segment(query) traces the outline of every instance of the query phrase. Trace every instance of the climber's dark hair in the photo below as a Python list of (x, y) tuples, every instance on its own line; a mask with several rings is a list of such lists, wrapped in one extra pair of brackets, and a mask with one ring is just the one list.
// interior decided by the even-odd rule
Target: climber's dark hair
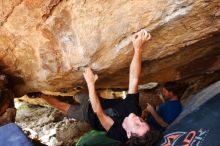
[(164, 88), (168, 90), (170, 92), (171, 92), (179, 98), (181, 98), (181, 97), (187, 88), (189, 86), (185, 83), (179, 83), (176, 81), (168, 81), (170, 82), (166, 82), (164, 85)]
[(160, 137), (160, 132), (152, 128), (151, 127), (150, 131), (149, 131), (142, 136), (141, 137), (136, 135), (132, 134), (130, 140), (129, 138), (128, 146), (151, 146), (157, 142)]

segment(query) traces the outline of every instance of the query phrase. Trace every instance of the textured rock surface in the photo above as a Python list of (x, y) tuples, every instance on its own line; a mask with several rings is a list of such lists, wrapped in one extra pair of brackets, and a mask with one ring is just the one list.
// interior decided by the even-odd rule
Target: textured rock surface
[(77, 122), (72, 119), (67, 119), (64, 114), (58, 111), (53, 108), (34, 105), (25, 103), (18, 100), (16, 100), (15, 104), (17, 109), (16, 122), (27, 134), (31, 139), (38, 139), (40, 142), (49, 146), (56, 146), (60, 145), (65, 146), (70, 145), (74, 143), (78, 140), (80, 136), (87, 132), (91, 129), (89, 125), (85, 123), (79, 122)]
[(183, 80), (206, 75), (219, 74), (220, 64), (220, 0), (159, 0), (149, 1), (141, 0), (137, 1), (129, 0), (105, 1), (99, 0), (88, 1), (70, 0), (8, 0), (6, 1), (0, 1), (0, 72), (9, 76), (9, 81), (11, 86), (18, 95), (22, 95), (28, 92), (45, 90), (63, 92), (69, 92), (75, 87), (85, 85), (82, 74), (82, 67), (89, 65), (101, 76), (97, 86), (101, 88), (115, 87), (120, 88), (126, 88), (128, 77), (128, 67), (132, 57), (132, 48), (130, 44), (130, 38), (132, 33), (137, 31), (142, 28), (146, 28), (150, 30), (152, 34), (152, 40), (145, 45), (145, 49), (143, 57), (143, 75), (141, 80), (143, 84), (152, 81), (164, 82), (170, 80)]

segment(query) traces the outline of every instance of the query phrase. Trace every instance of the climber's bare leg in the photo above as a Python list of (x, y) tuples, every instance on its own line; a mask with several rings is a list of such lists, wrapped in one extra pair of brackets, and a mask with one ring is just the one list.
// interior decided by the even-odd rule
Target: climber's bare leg
[(40, 97), (44, 99), (48, 104), (52, 106), (65, 113), (67, 113), (67, 112), (71, 105), (69, 104), (58, 100), (52, 96), (46, 95), (41, 95)]

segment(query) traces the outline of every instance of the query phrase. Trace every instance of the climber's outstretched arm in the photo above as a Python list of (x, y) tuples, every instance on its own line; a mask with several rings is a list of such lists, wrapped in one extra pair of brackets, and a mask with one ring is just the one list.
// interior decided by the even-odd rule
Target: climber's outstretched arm
[(94, 74), (91, 69), (90, 67), (89, 67), (85, 69), (84, 76), (85, 80), (86, 80), (89, 92), (89, 96), (90, 100), (94, 113), (96, 113), (99, 120), (106, 131), (108, 131), (112, 126), (114, 122), (111, 118), (112, 117), (107, 116), (104, 112), (101, 105), (98, 97), (96, 93), (95, 87), (95, 83), (98, 78), (97, 74)]
[(133, 35), (132, 40), (133, 45), (134, 49), (134, 53), (132, 61), (130, 65), (129, 82), (129, 88), (128, 92), (129, 94), (133, 94), (138, 92), (138, 85), (141, 72), (141, 65), (142, 59), (143, 45), (146, 40), (150, 39), (150, 35), (147, 31), (143, 30), (141, 30)]

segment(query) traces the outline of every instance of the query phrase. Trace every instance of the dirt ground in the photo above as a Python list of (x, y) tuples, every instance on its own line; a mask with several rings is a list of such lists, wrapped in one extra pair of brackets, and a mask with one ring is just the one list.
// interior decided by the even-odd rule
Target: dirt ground
[(31, 138), (38, 139), (42, 143), (49, 146), (67, 146), (76, 143), (80, 136), (84, 134), (86, 132), (90, 130), (90, 128), (88, 124), (80, 122), (78, 122), (73, 119), (69, 119), (61, 112), (53, 108), (48, 106), (44, 106), (34, 105), (19, 101), (17, 98), (15, 101), (15, 105), (17, 109), (16, 122), (27, 134)]

